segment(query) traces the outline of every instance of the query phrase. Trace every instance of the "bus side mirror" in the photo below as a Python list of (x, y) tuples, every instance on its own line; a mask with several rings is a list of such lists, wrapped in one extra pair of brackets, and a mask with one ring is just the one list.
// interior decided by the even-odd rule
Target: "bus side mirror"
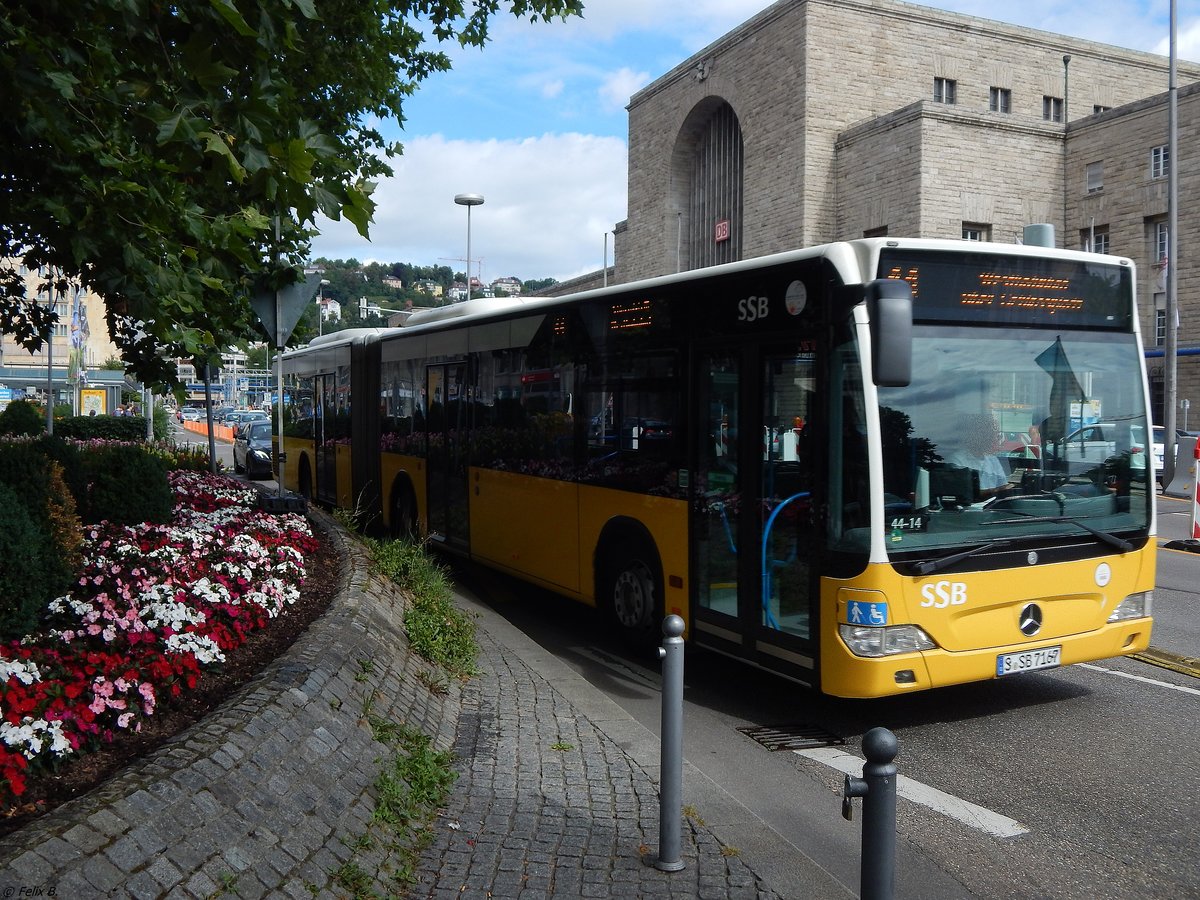
[(909, 282), (899, 279), (878, 279), (866, 284), (865, 299), (869, 320), (873, 377), (874, 383), (882, 387), (904, 387), (911, 383), (912, 342), (912, 296)]

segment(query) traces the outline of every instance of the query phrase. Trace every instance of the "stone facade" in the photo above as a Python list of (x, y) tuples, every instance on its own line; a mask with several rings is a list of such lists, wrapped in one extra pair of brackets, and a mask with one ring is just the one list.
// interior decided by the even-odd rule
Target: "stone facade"
[[(1138, 290), (1143, 340), (1147, 348), (1161, 347), (1164, 339), (1166, 275), (1158, 255), (1157, 225), (1168, 220), (1168, 179), (1152, 171), (1152, 150), (1167, 144), (1168, 122), (1168, 97), (1162, 93), (1071, 125), (1068, 134), (1067, 167), (1067, 246), (1079, 247), (1096, 230), (1108, 237), (1108, 252), (1132, 258), (1138, 267)], [(1174, 269), (1180, 325), (1178, 340), (1180, 349), (1200, 344), (1200, 264), (1194, 251), (1200, 227), (1200, 150), (1200, 82), (1177, 90), (1178, 132), (1176, 170), (1178, 179), (1177, 254)], [(1195, 404), (1186, 426), (1200, 429), (1200, 356), (1179, 356), (1177, 398)], [(1156, 412), (1163, 383), (1163, 361), (1161, 356), (1148, 359)], [(1100, 184), (1089, 191), (1087, 180), (1088, 165), (1100, 164)], [(1183, 427), (1183, 413), (1177, 409), (1177, 426)]]
[[(1155, 345), (1151, 281), (1157, 274), (1149, 237), (1155, 217), (1166, 216), (1166, 178), (1149, 178), (1150, 146), (1166, 144), (1167, 58), (891, 0), (781, 0), (679, 65), (630, 98), (628, 218), (616, 227), (615, 284), (691, 268), (690, 240), (713, 233), (714, 222), (689, 222), (697, 140), (705, 121), (726, 104), (735, 114), (742, 138), (740, 208), (733, 211), (743, 259), (868, 234), (952, 238), (973, 234), (1001, 242), (1018, 241), (1025, 224), (1053, 223), (1060, 246), (1076, 248), (1092, 221), (1109, 226), (1109, 252), (1131, 257), (1140, 267), (1146, 345)], [(1187, 237), (1200, 231), (1200, 214), (1188, 199), (1200, 196), (1200, 177), (1186, 175), (1200, 120), (1200, 65), (1179, 61), (1180, 129), (1180, 346), (1185, 346), (1187, 309), (1200, 313), (1200, 294), (1188, 286)], [(1087, 194), (1086, 165), (1103, 161), (1103, 189)], [(1180, 399), (1200, 389), (1199, 357), (1196, 376), (1180, 380)]]

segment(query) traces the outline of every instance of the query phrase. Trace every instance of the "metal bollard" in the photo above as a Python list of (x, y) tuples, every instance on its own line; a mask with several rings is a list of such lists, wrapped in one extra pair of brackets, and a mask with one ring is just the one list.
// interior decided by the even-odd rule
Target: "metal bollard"
[(675, 614), (664, 618), (663, 627), (664, 640), (658, 654), (662, 660), (662, 695), (660, 773), (660, 850), (655, 865), (659, 870), (670, 872), (680, 871), (685, 867), (681, 857), (682, 802), (682, 747), (684, 664), (683, 619)]
[(850, 821), (853, 816), (852, 797), (863, 797), (863, 821), (860, 878), (860, 900), (892, 900), (894, 893), (894, 880), (896, 837), (896, 787), (897, 769), (893, 762), (898, 750), (898, 743), (894, 734), (886, 728), (876, 727), (867, 732), (863, 739), (863, 751), (866, 758), (862, 780), (848, 775), (845, 779), (842, 811), (843, 817)]

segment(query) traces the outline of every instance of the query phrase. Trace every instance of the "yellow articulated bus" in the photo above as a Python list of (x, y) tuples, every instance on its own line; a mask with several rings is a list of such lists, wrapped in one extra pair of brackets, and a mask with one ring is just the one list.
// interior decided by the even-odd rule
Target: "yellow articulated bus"
[(1155, 557), (1155, 513), (1147, 388), (1130, 260), (1036, 247), (951, 241), (867, 239), (839, 243), (558, 298), (484, 299), (416, 313), (401, 327), (335, 333), (285, 354), (284, 485), (319, 502), (358, 510), (395, 534), (422, 534), (444, 548), (604, 610), (634, 639), (654, 640), (667, 613), (685, 618), (688, 640), (842, 697), (879, 697), (1139, 652), (1149, 645)]

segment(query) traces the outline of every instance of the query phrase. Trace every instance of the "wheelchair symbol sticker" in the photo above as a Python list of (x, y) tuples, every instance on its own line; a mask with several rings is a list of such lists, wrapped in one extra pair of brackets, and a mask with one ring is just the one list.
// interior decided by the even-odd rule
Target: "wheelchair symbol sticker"
[(888, 604), (884, 602), (878, 602), (851, 601), (847, 605), (846, 614), (847, 624), (869, 626), (884, 626), (888, 624)]

